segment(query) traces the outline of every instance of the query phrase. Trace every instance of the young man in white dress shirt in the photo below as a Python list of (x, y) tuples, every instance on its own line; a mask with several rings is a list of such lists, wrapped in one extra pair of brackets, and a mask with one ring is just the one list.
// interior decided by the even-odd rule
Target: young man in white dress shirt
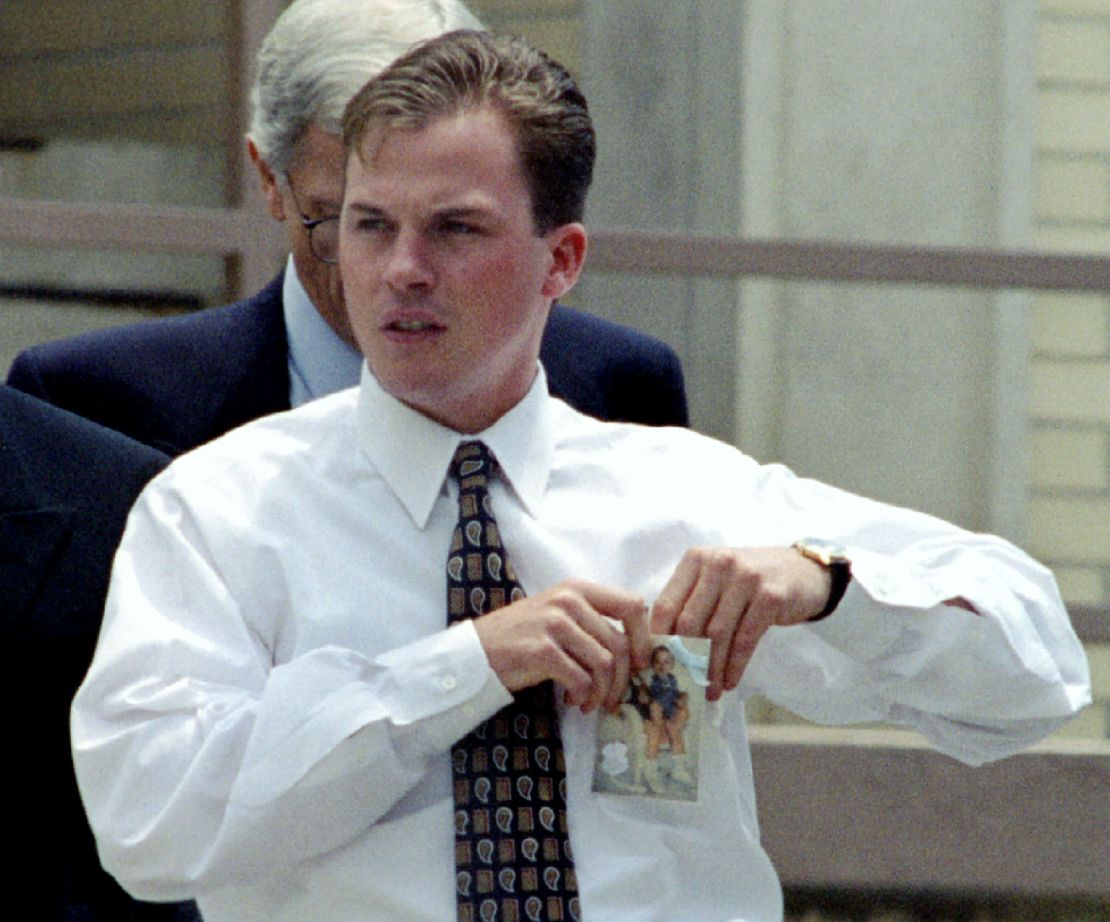
[[(584, 99), (562, 68), (516, 41), (463, 32), (415, 49), (357, 94), (343, 119), (348, 159), (339, 251), (354, 335), (367, 359), (360, 388), (248, 426), (174, 463), (140, 498), (118, 555), (100, 648), (72, 712), (77, 775), (106, 866), (135, 894), (150, 899), (198, 898), (206, 920), (380, 919), (444, 920), (456, 914), (451, 746), (525, 689), (553, 679), (562, 692), (558, 719), (566, 758), (568, 816), (583, 917), (594, 920), (780, 920), (781, 888), (759, 841), (741, 699), (757, 691), (815, 721), (888, 721), (916, 728), (942, 750), (973, 764), (1008, 755), (1051, 732), (1090, 699), (1087, 666), (1048, 571), (1008, 543), (807, 481), (689, 431), (596, 422), (548, 396), (537, 352), (547, 310), (578, 279), (588, 243), (581, 219), (595, 145)], [(607, 795), (591, 790), (599, 713), (616, 707), (649, 654), (649, 631), (711, 638), (696, 802)], [(484, 441), (501, 468), (490, 488), (494, 513), (527, 598), (446, 628), (444, 561), (457, 514), (445, 473), (460, 441)], [(813, 534), (845, 548), (828, 558), (795, 542)]]

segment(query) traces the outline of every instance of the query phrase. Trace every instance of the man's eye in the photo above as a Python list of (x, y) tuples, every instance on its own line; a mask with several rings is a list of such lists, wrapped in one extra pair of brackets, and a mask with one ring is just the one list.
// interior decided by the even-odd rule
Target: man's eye
[(468, 235), (480, 233), (480, 229), (475, 225), (468, 222), (456, 220), (449, 220), (441, 223), (440, 227), (441, 231), (447, 234), (458, 235)]
[(358, 219), (355, 223), (355, 230), (364, 233), (372, 233), (381, 231), (387, 229), (387, 223), (384, 219), (371, 217), (364, 217)]

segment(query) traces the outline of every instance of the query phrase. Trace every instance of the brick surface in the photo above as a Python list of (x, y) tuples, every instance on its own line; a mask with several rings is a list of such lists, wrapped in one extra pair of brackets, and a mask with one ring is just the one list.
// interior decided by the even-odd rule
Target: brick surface
[(1037, 128), (1037, 147), (1045, 151), (1081, 153), (1099, 153), (1110, 149), (1110, 94), (1079, 89), (1046, 89), (1039, 93), (1039, 114)]
[(1039, 429), (1033, 433), (1031, 471), (1034, 488), (1050, 487), (1101, 490), (1110, 487), (1110, 438), (1105, 430), (1071, 430)]
[(1110, 227), (1096, 226), (1075, 226), (1041, 225), (1034, 228), (1034, 242), (1036, 247), (1055, 252), (1086, 253), (1102, 255), (1110, 252)]
[(1110, 644), (1087, 644), (1086, 649), (1091, 672), (1093, 695), (1094, 699), (1110, 707)]
[(1054, 15), (1097, 16), (1110, 17), (1110, 0), (1041, 0), (1040, 9), (1042, 14)]
[(1104, 221), (1110, 214), (1110, 203), (1107, 196), (1110, 191), (1110, 172), (1106, 164), (1095, 158), (1079, 160), (1068, 159), (1057, 156), (1044, 155), (1038, 163), (1035, 179), (1035, 209), (1038, 220), (1075, 221)]
[(1110, 606), (1110, 593), (1108, 593), (1103, 569), (1096, 566), (1081, 567), (1065, 566), (1056, 566), (1053, 570), (1061, 595), (1068, 605), (1096, 606), (1105, 605)]
[(1084, 361), (1063, 361), (1034, 359), (1031, 370), (1031, 410), (1035, 419), (1110, 424), (1110, 362)]
[(1105, 704), (1094, 704), (1084, 709), (1075, 717), (1061, 728), (1051, 735), (1050, 739), (1105, 739), (1107, 735), (1107, 709)]
[(469, 5), (489, 28), (519, 35), (546, 52), (577, 75), (581, 69), (581, 13), (577, 0), (480, 0)]
[(1107, 356), (1110, 345), (1110, 308), (1106, 296), (1099, 294), (1077, 294), (1060, 292), (1039, 294), (1034, 298), (1033, 345), (1035, 351), (1057, 355), (1086, 356)]
[(1051, 565), (1055, 561), (1081, 564), (1110, 565), (1110, 498), (1059, 498), (1034, 496), (1030, 504), (1028, 522), (1028, 548), (1033, 555)]
[(1047, 20), (1041, 22), (1037, 36), (1037, 74), (1040, 79), (1095, 83), (1110, 80), (1110, 29), (1105, 22), (1088, 20)]

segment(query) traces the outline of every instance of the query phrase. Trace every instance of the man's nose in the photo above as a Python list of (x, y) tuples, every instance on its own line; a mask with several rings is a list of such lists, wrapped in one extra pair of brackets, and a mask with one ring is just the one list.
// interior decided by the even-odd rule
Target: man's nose
[(410, 289), (414, 287), (430, 287), (434, 282), (434, 273), (426, 242), (418, 232), (403, 230), (396, 234), (387, 256), (387, 264), (385, 270), (385, 282), (398, 290)]

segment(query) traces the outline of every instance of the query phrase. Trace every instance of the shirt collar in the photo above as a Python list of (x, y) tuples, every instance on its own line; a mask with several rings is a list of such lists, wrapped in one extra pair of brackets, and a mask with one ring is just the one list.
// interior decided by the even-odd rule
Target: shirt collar
[(476, 434), (462, 434), (438, 423), (386, 393), (364, 363), (358, 403), (359, 438), (363, 451), (398, 497), (418, 528), (425, 528), (435, 502), (444, 489), (448, 467), (459, 443), (480, 439), (494, 452), (507, 483), (530, 515), (537, 515), (554, 459), (554, 431), (545, 373), (541, 365), (526, 397), (486, 430)]
[(287, 333), (291, 407), (297, 407), (312, 400), (356, 385), (359, 381), (360, 353), (337, 335), (315, 308), (296, 271), (291, 255), (285, 270), (282, 294), (283, 313)]

